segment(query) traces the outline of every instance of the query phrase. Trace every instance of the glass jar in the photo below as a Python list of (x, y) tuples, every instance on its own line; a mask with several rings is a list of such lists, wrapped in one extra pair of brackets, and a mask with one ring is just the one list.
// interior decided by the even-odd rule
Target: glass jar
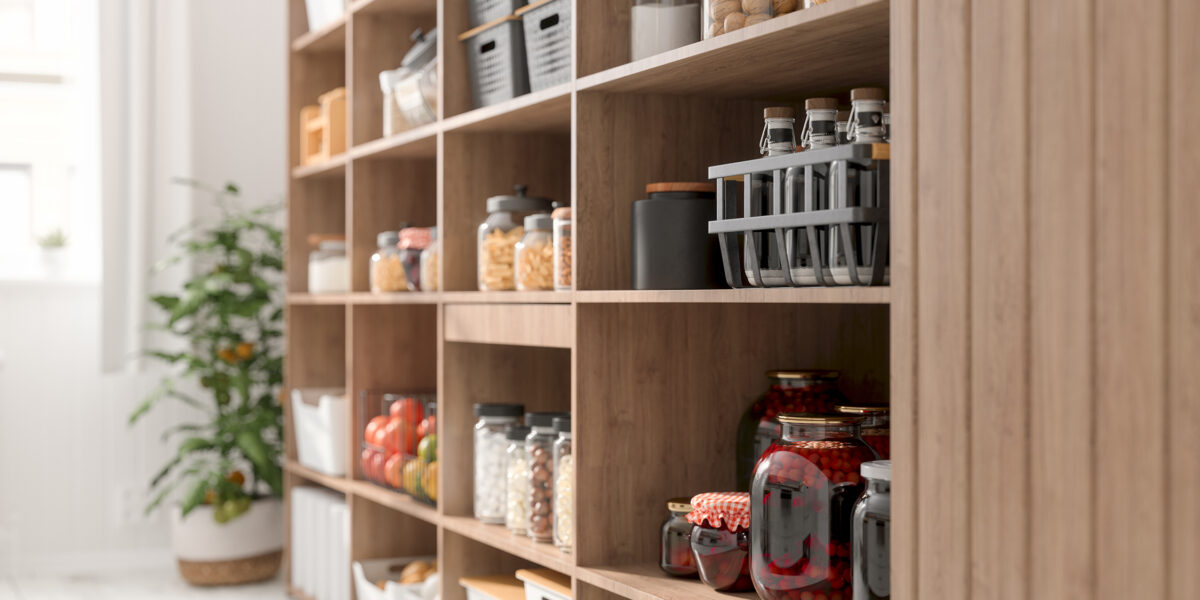
[(804, 149), (811, 150), (829, 148), (838, 145), (837, 126), (837, 106), (838, 102), (836, 98), (810, 98), (805, 100), (805, 120), (801, 128), (800, 141)]
[(340, 235), (310, 235), (308, 239), (310, 245), (314, 248), (309, 254), (308, 271), (308, 292), (313, 293), (343, 293), (349, 290), (350, 271), (346, 254), (345, 237)]
[(783, 427), (781, 439), (773, 444), (759, 461), (751, 487), (751, 572), (756, 591), (764, 600), (785, 600), (806, 592), (817, 594), (845, 593), (852, 580), (851, 539), (853, 505), (863, 489), (859, 469), (862, 463), (875, 460), (875, 453), (859, 437), (859, 418), (847, 415), (818, 415), (784, 414), (778, 417)]
[(666, 503), (670, 516), (661, 527), (660, 568), (669, 575), (680, 577), (697, 577), (697, 570), (690, 544), (691, 532), (695, 526), (687, 520), (687, 516), (692, 510), (689, 498), (672, 498)]
[(800, 0), (704, 0), (702, 32), (705, 39), (709, 38), (763, 22), (773, 17), (792, 12), (800, 8)]
[(529, 536), (536, 541), (548, 543), (553, 541), (553, 489), (554, 477), (553, 444), (557, 437), (553, 424), (554, 418), (569, 417), (568, 413), (526, 413), (526, 424), (532, 428), (525, 443), (529, 466), (529, 475), (527, 489), (527, 503), (530, 515), (528, 529)]
[(516, 245), (514, 251), (514, 266), (516, 274), (516, 290), (548, 290), (553, 288), (553, 253), (551, 229), (552, 223), (551, 214), (539, 213), (524, 218), (524, 236)]
[(571, 419), (567, 417), (554, 418), (554, 428), (557, 434), (554, 444), (554, 491), (553, 509), (554, 518), (553, 533), (555, 546), (566, 553), (572, 550), (574, 531), (574, 464), (572, 449)]
[(848, 403), (835, 386), (840, 372), (825, 370), (773, 370), (765, 373), (770, 382), (769, 389), (747, 409), (740, 421), (737, 433), (737, 473), (740, 489), (748, 489), (757, 461), (772, 443), (780, 437), (781, 428), (775, 417), (783, 413), (831, 414), (836, 412), (836, 406)]
[(406, 290), (407, 282), (397, 245), (399, 241), (399, 231), (385, 231), (377, 235), (377, 250), (370, 258), (369, 284), (371, 292), (392, 292)]
[(530, 214), (549, 211), (552, 203), (546, 199), (526, 196), (526, 185), (517, 185), (515, 195), (490, 196), (487, 201), (488, 218), (478, 227), (477, 247), (478, 253), (478, 287), (481, 291), (514, 290), (514, 247), (524, 237), (523, 219)]
[(572, 268), (572, 208), (568, 206), (555, 209), (552, 214), (553, 224), (553, 233), (552, 237), (554, 249), (554, 289), (559, 290), (571, 290), (573, 286)]
[(885, 141), (884, 117), (886, 100), (885, 91), (881, 88), (853, 88), (851, 92), (852, 107), (850, 115), (849, 140), (853, 143), (881, 143)]
[(861, 424), (861, 438), (878, 454), (880, 458), (885, 460), (890, 458), (890, 424), (889, 407), (880, 405), (839, 405), (835, 409), (840, 413), (860, 416), (863, 420)]
[(432, 240), (432, 228), (422, 227), (410, 227), (400, 230), (399, 235), (399, 255), (407, 282), (407, 289), (411, 291), (418, 291), (422, 290), (420, 267), (420, 260), (423, 250), (427, 248)]
[(506, 499), (505, 526), (512, 533), (522, 535), (526, 534), (529, 520), (528, 503), (528, 494), (529, 476), (527, 456), (525, 449), (525, 440), (531, 428), (523, 426), (510, 426), (506, 433), (507, 444), (505, 465), (506, 473)]
[(474, 404), (474, 414), (477, 419), (474, 429), (474, 516), (483, 523), (499, 524), (505, 522), (506, 480), (505, 464), (507, 447), (506, 432), (508, 427), (519, 424), (525, 408), (518, 404)]
[(890, 485), (891, 473), (890, 460), (864, 462), (860, 469), (867, 489), (855, 505), (853, 515), (853, 551), (854, 563), (852, 591), (854, 600), (886, 600), (890, 598)]
[(701, 33), (701, 10), (699, 0), (631, 0), (630, 23), (631, 59), (635, 61), (699, 41)]
[(764, 108), (764, 126), (759, 139), (760, 154), (766, 156), (776, 156), (794, 153), (796, 149), (795, 125), (795, 112), (790, 106), (779, 106)]
[(440, 286), (439, 281), (438, 267), (440, 250), (440, 240), (438, 237), (438, 230), (435, 226), (430, 228), (432, 238), (430, 244), (421, 252), (420, 261), (420, 275), (421, 289), (424, 291), (438, 291)]
[(727, 592), (744, 592), (752, 589), (749, 561), (750, 495), (744, 492), (710, 492), (694, 496), (691, 500), (692, 511), (687, 515), (687, 520), (695, 526), (691, 533), (690, 543), (700, 579), (706, 584), (718, 591)]

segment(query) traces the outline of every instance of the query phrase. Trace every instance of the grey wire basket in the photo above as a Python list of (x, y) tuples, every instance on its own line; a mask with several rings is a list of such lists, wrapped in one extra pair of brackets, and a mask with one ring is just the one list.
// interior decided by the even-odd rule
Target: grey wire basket
[(888, 144), (850, 144), (709, 167), (709, 178), (717, 180), (717, 219), (709, 222), (709, 233), (718, 235), (726, 281), (732, 287), (875, 286), (888, 284), (889, 236), (890, 151)]
[(568, 0), (541, 0), (517, 11), (523, 22), (530, 84), (531, 90), (536, 92), (569, 81), (572, 67), (572, 48), (571, 37), (572, 3)]
[(500, 18), (514, 14), (516, 10), (527, 4), (526, 0), (468, 0), (468, 15), (470, 27), (474, 28)]
[(493, 23), (481, 30), (473, 30), (468, 37), (459, 36), (466, 45), (472, 88), (472, 98), (476, 108), (487, 106), (511, 99), (529, 92), (529, 79), (525, 55), (524, 33), (520, 20), (511, 16)]

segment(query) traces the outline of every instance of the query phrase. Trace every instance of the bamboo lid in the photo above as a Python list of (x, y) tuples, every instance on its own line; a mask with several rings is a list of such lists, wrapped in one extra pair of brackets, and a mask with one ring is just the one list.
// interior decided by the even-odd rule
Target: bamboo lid
[(810, 98), (805, 101), (805, 110), (824, 110), (837, 109), (838, 105), (838, 100), (835, 98)]
[(764, 110), (764, 119), (779, 118), (795, 118), (794, 110), (791, 107), (783, 106), (781, 107), (769, 107)]
[(708, 193), (715, 193), (716, 189), (715, 183), (711, 182), (658, 182), (647, 184), (645, 189), (647, 194), (667, 192), (685, 192)]
[(868, 87), (862, 88), (855, 88), (851, 90), (851, 97), (852, 101), (863, 100), (886, 100), (885, 92), (882, 88)]

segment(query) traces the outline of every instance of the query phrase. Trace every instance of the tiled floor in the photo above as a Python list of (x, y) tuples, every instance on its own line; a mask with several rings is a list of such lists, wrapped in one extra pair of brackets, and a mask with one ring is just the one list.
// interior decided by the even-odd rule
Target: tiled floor
[(96, 575), (55, 577), (45, 576), (0, 580), (0, 600), (255, 600), (281, 600), (286, 598), (280, 578), (264, 583), (245, 586), (222, 588), (200, 588), (187, 585), (174, 570), (154, 570)]

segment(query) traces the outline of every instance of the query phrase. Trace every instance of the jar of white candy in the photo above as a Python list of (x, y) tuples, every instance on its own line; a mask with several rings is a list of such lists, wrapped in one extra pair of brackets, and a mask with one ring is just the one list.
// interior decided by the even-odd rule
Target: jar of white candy
[(529, 521), (527, 490), (529, 482), (529, 475), (527, 455), (525, 448), (525, 439), (531, 431), (529, 427), (515, 425), (509, 427), (506, 434), (508, 445), (506, 452), (506, 488), (505, 525), (512, 533), (522, 535), (526, 533)]
[(505, 433), (509, 426), (519, 424), (525, 408), (518, 404), (474, 404), (474, 413), (478, 420), (475, 426), (474, 439), (474, 513), (477, 519), (485, 523), (500, 524), (505, 522), (505, 489), (506, 484), (505, 455), (507, 444)]
[(553, 529), (555, 545), (564, 552), (571, 552), (574, 530), (573, 518), (574, 502), (573, 486), (574, 478), (572, 447), (571, 419), (567, 417), (554, 418), (554, 428), (558, 435), (554, 445), (554, 524)]

